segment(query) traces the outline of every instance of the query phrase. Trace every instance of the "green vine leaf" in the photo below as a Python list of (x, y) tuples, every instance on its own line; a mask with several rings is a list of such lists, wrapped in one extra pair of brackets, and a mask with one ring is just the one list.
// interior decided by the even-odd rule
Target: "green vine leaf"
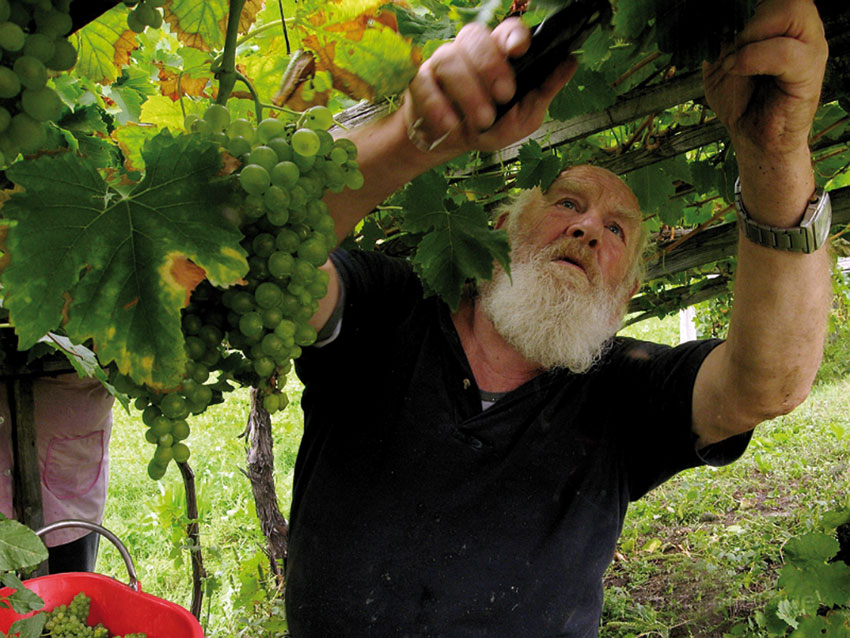
[(560, 91), (549, 106), (549, 113), (552, 118), (563, 121), (587, 113), (591, 113), (603, 110), (612, 106), (616, 100), (616, 93), (602, 72), (589, 69), (581, 68), (567, 86)]
[(40, 339), (38, 343), (43, 344), (53, 351), (64, 355), (75, 370), (80, 378), (95, 378), (118, 400), (129, 413), (130, 405), (128, 397), (124, 394), (119, 392), (109, 383), (107, 374), (103, 369), (94, 352), (82, 345), (74, 344), (69, 338), (51, 332)]
[(561, 171), (562, 163), (559, 157), (552, 151), (544, 152), (541, 146), (534, 140), (529, 140), (520, 149), (518, 155), (520, 163), (520, 170), (516, 178), (516, 187), (528, 189), (538, 186), (544, 191), (548, 189)]
[(41, 638), (43, 629), (48, 617), (44, 614), (38, 614), (28, 618), (17, 620), (10, 626), (10, 635), (16, 635), (20, 638)]
[(237, 229), (220, 212), (221, 203), (227, 199), (227, 182), (213, 180), (222, 165), (216, 146), (195, 136), (174, 137), (166, 130), (148, 142), (143, 152), (147, 171), (142, 181), (122, 193), (106, 183), (91, 163), (70, 153), (13, 165), (6, 174), (26, 191), (14, 194), (3, 208), (5, 218), (14, 222), (7, 240), (12, 262), (3, 275), (7, 306), (18, 333), (21, 349), (29, 348), (43, 335), (62, 323), (69, 338), (79, 344), (91, 338), (102, 365), (115, 361), (121, 372), (155, 388), (174, 388), (184, 373), (186, 358), (180, 326), (180, 309), (187, 305), (189, 293), (204, 276), (216, 285), (229, 286), (247, 272), (248, 266)]
[(446, 191), (444, 178), (436, 172), (430, 172), (415, 180), (405, 193), (406, 211), (403, 230), (416, 233), (425, 233), (412, 260), (429, 293), (440, 295), (454, 311), (458, 306), (463, 288), (469, 280), (491, 278), (495, 259), (509, 271), (510, 246), (505, 231), (492, 229), (483, 207), (474, 202), (465, 201), (458, 206), (449, 201), (447, 206), (443, 199)]
[(0, 520), (0, 571), (12, 571), (38, 564), (47, 559), (48, 555), (47, 549), (35, 533), (23, 524), (10, 519)]

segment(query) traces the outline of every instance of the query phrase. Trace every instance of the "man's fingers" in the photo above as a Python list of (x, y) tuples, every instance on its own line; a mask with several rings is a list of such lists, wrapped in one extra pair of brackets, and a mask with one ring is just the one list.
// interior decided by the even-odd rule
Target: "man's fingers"
[[(511, 98), (515, 90), (515, 83), (513, 70), (506, 60), (507, 56), (495, 34), (482, 25), (476, 24), (471, 24), (464, 27), (458, 35), (455, 44), (491, 101), (506, 102)], [(515, 27), (509, 33), (517, 33), (523, 30)]]
[(754, 42), (746, 45), (723, 60), (722, 67), (726, 72), (734, 75), (749, 76), (763, 75), (776, 77), (780, 82), (793, 84), (805, 83), (813, 79), (819, 84), (820, 74), (816, 72), (818, 66), (825, 63), (825, 57), (813, 56), (810, 46), (792, 37), (778, 37), (773, 39)]
[(522, 22), (518, 17), (512, 17), (503, 21), (493, 30), (492, 35), (497, 44), (504, 55), (510, 57), (519, 57), (528, 50), (531, 42), (531, 35), (530, 31)]
[(452, 129), (457, 123), (459, 118), (448, 98), (443, 92), (432, 71), (433, 64), (430, 60), (423, 63), (409, 88), (410, 97), (415, 119), (421, 118), (423, 128), (437, 137)]

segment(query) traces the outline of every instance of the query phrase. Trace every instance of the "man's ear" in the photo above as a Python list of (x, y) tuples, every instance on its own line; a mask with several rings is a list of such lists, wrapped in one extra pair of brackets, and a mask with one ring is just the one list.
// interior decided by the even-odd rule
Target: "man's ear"
[(507, 222), (510, 215), (509, 211), (505, 211), (500, 214), (496, 220), (494, 226), (495, 229), (502, 229)]
[(627, 299), (631, 299), (636, 293), (638, 290), (640, 286), (640, 282), (637, 280), (635, 280), (634, 284), (629, 294), (628, 295)]

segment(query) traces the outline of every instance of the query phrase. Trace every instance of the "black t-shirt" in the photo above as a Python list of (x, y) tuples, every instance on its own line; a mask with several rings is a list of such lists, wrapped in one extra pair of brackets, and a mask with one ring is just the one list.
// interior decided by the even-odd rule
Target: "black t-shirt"
[(371, 253), (335, 253), (334, 258), (346, 294), (340, 335), (326, 347), (308, 349), (297, 364), (304, 388), (305, 431), (295, 468), (286, 593), (288, 623), (294, 638), (358, 637), (596, 637), (602, 602), (602, 576), (612, 557), (628, 503), (683, 469), (707, 462), (729, 462), (743, 451), (749, 437), (737, 437), (713, 448), (711, 460), (697, 455), (690, 426), (692, 387), (700, 363), (717, 342), (694, 342), (674, 348), (616, 337), (602, 362), (583, 375), (562, 371), (543, 374), (509, 393), (483, 412), (478, 389), (445, 305), (436, 298), (423, 299), (421, 284), (406, 263)]

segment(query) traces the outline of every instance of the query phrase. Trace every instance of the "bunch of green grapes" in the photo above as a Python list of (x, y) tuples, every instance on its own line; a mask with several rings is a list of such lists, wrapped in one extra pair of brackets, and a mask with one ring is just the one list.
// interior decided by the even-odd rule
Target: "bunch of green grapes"
[(255, 125), (244, 119), (232, 120), (225, 106), (211, 105), (202, 118), (188, 118), (187, 127), (201, 132), (216, 140), (243, 164), (237, 178), (241, 187), (243, 246), (248, 254), (249, 270), (245, 284), (226, 290), (220, 299), (227, 311), (227, 342), (231, 348), (241, 353), (251, 364), (251, 385), (261, 390), (264, 408), (271, 414), (287, 406), (288, 400), (283, 390), (292, 359), (299, 357), (302, 348), (315, 342), (316, 332), (308, 323), (327, 291), (328, 274), (320, 268), (337, 242), (333, 221), (322, 198), (327, 190), (338, 192), (347, 187), (354, 189), (362, 187), (363, 179), (356, 161), (356, 147), (348, 140), (334, 140), (327, 130), (334, 121), (328, 108), (321, 106), (312, 107), (295, 121), (267, 118)]
[(166, 0), (123, 0), (125, 5), (131, 8), (127, 18), (127, 23), (129, 28), (136, 33), (141, 33), (148, 27), (156, 29), (161, 28), (163, 21), (163, 16), (160, 8), (164, 5)]
[[(42, 634), (45, 638), (110, 638), (111, 634), (102, 623), (91, 627), (88, 622), (91, 600), (88, 596), (81, 592), (74, 597), (69, 605), (60, 605), (46, 613), (47, 617)], [(145, 633), (132, 633), (122, 636), (114, 636), (111, 638), (147, 638)]]
[(0, 108), (0, 167), (12, 162), (20, 153), (34, 152), (43, 147), (46, 141), (47, 122), (60, 118), (63, 106), (58, 94), (47, 85), (50, 71), (64, 71), (74, 66), (77, 58), (76, 50), (66, 37), (71, 31), (73, 23), (69, 11), (70, 0), (0, 0)]

